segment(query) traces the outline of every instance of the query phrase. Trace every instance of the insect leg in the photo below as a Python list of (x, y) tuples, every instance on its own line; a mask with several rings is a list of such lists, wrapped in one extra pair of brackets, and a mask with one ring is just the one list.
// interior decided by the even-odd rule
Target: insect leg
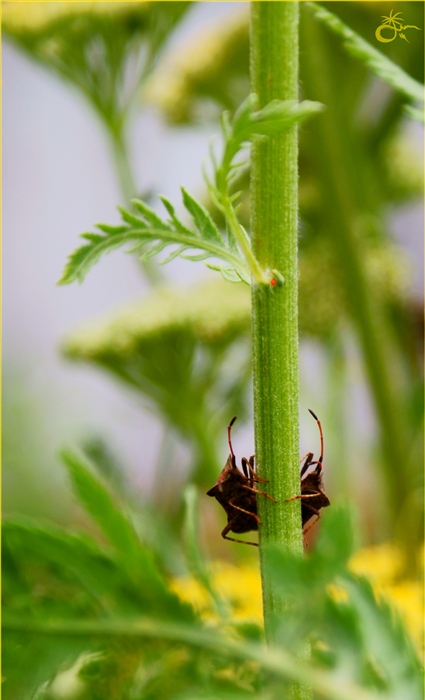
[(246, 478), (249, 479), (250, 483), (252, 480), (252, 475), (250, 471), (249, 470), (249, 463), (247, 459), (243, 457), (241, 461), (243, 472)]
[(303, 494), (297, 495), (288, 499), (285, 499), (285, 502), (294, 501), (292, 500), (301, 499), (305, 499), (313, 497), (316, 497), (322, 493), (319, 491), (318, 491), (311, 494)]
[(227, 536), (227, 534), (231, 529), (232, 521), (226, 525), (221, 534), (221, 536), (225, 539), (235, 542), (249, 545), (256, 546), (258, 547), (258, 543), (251, 542), (240, 540), (230, 537)]
[(242, 485), (242, 489), (243, 488), (257, 495), (263, 495), (267, 497), (270, 500), (275, 503), (277, 503), (277, 501), (275, 499), (265, 492), (255, 489), (246, 485)]
[(309, 520), (315, 515), (317, 516), (315, 520), (307, 527), (303, 527), (303, 535), (304, 535), (317, 523), (321, 516), (319, 510), (308, 504), (304, 504), (312, 511), (312, 514)]
[(261, 482), (268, 483), (268, 480), (262, 478), (258, 476), (254, 470), (254, 456), (252, 456), (247, 464), (250, 474), (252, 480), (257, 482)]
[(238, 506), (237, 506), (230, 500), (228, 504), (237, 510), (251, 516), (256, 520), (258, 524), (262, 524), (262, 523), (256, 514), (250, 511), (244, 509)]
[(235, 415), (231, 420), (227, 430), (228, 432), (228, 443), (230, 451), (232, 464), (235, 468), (236, 464), (236, 460), (232, 445), (231, 438), (231, 429), (233, 425), (237, 418)]
[(302, 467), (300, 476), (302, 477), (312, 463), (313, 458), (314, 454), (310, 452), (305, 455), (302, 459), (306, 459)]

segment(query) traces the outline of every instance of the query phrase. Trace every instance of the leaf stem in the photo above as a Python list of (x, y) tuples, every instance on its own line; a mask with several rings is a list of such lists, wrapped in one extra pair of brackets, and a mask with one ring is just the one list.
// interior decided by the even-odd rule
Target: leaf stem
[(228, 224), (240, 247), (250, 268), (253, 278), (258, 285), (270, 285), (270, 275), (265, 274), (264, 270), (262, 269), (253, 253), (250, 243), (240, 225), (238, 221), (234, 210), (227, 199), (223, 198), (223, 210)]
[(137, 196), (137, 190), (130, 164), (126, 145), (124, 135), (121, 130), (115, 129), (107, 123), (108, 132), (110, 136), (110, 140), (118, 178), (124, 202), (127, 204), (133, 197)]

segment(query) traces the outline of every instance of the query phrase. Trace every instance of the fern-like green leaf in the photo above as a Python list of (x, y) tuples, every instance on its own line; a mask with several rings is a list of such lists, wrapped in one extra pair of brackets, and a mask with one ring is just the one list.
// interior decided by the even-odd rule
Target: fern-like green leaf
[[(88, 243), (79, 248), (70, 256), (59, 284), (67, 284), (77, 280), (81, 282), (94, 264), (104, 255), (119, 247), (126, 247), (128, 252), (136, 252), (144, 259), (155, 256), (166, 248), (173, 248), (164, 262), (168, 262), (178, 256), (198, 260), (217, 259), (226, 263), (226, 270), (232, 271), (233, 279), (250, 283), (250, 273), (248, 265), (239, 250), (232, 246), (222, 237), (205, 208), (182, 188), (183, 202), (194, 222), (194, 228), (188, 228), (178, 219), (170, 202), (163, 196), (162, 201), (170, 216), (168, 221), (162, 219), (141, 200), (132, 200), (137, 213), (119, 208), (125, 225), (111, 226), (101, 224), (97, 226), (101, 233), (86, 233), (82, 236)], [(228, 274), (223, 272), (223, 276), (228, 278)]]
[(409, 75), (403, 70), (349, 27), (330, 11), (314, 3), (307, 3), (313, 11), (317, 19), (344, 40), (344, 45), (348, 53), (364, 62), (374, 74), (408, 99), (424, 104), (424, 86)]
[(191, 196), (189, 194), (184, 188), (182, 188), (183, 200), (185, 207), (192, 217), (195, 223), (197, 229), (200, 233), (201, 237), (219, 245), (222, 245), (223, 239), (209, 214), (205, 208)]

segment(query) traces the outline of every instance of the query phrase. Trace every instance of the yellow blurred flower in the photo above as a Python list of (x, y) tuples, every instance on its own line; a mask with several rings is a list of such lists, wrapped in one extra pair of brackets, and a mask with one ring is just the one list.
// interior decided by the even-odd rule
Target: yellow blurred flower
[[(64, 2), (35, 2), (4, 2), (2, 9), (2, 22), (7, 31), (13, 34), (19, 34), (23, 32), (28, 32), (36, 34), (44, 30), (51, 24), (63, 18), (94, 14), (105, 15), (111, 15), (124, 12), (135, 5), (131, 2), (80, 2), (76, 1)], [(138, 5), (148, 4), (141, 1)]]
[[(423, 651), (423, 636), (424, 600), (421, 582), (413, 580), (399, 580), (398, 576), (402, 568), (403, 556), (398, 548), (390, 544), (384, 544), (378, 546), (363, 548), (356, 553), (348, 565), (355, 574), (366, 576), (371, 582), (376, 595), (384, 597), (400, 614), (418, 650)], [(232, 617), (235, 621), (263, 624), (261, 580), (258, 566), (255, 562), (236, 565), (215, 560), (211, 565), (211, 576), (214, 587), (230, 605)], [(214, 621), (215, 617), (208, 594), (204, 588), (192, 577), (188, 576), (173, 580), (172, 589), (181, 599), (192, 604), (205, 621)], [(347, 596), (345, 590), (333, 585), (328, 590), (339, 600), (345, 600)]]
[[(211, 578), (215, 589), (230, 605), (233, 619), (242, 622), (252, 622), (262, 625), (263, 621), (261, 581), (259, 569), (255, 563), (240, 564), (236, 565), (221, 561), (216, 561), (211, 564)], [(206, 621), (214, 619), (210, 598), (204, 587), (190, 576), (186, 576), (173, 580), (171, 588), (183, 600), (191, 603), (196, 610)]]
[(250, 299), (249, 288), (242, 284), (233, 284), (217, 278), (189, 288), (168, 287), (156, 292), (143, 302), (134, 302), (114, 312), (107, 314), (104, 319), (83, 323), (80, 329), (76, 329), (65, 339), (63, 347), (65, 355), (78, 359), (89, 360), (105, 356), (130, 354), (136, 352), (140, 345), (156, 338), (164, 337), (166, 333), (183, 329), (193, 334), (200, 342), (210, 345), (221, 343), (248, 331), (250, 326)]
[(378, 598), (383, 597), (387, 599), (402, 618), (417, 648), (422, 651), (424, 647), (424, 597), (423, 582), (416, 580), (408, 580), (400, 578), (403, 570), (404, 560), (403, 553), (394, 545), (387, 543), (378, 546), (362, 549), (355, 554), (350, 563), (350, 568), (354, 573), (365, 576), (371, 581), (374, 591)]
[[(245, 46), (248, 54), (248, 37), (249, 15), (247, 8), (238, 8), (238, 12), (221, 20), (200, 33), (181, 48), (174, 49), (169, 57), (165, 58), (146, 85), (144, 92), (145, 100), (161, 109), (170, 123), (183, 123), (193, 118), (194, 102), (200, 96), (204, 98), (217, 88), (215, 81), (223, 82), (223, 76), (232, 83), (233, 91), (238, 90), (238, 78), (241, 72), (239, 67), (241, 46)], [(248, 85), (244, 84), (241, 90), (241, 100), (247, 95)]]

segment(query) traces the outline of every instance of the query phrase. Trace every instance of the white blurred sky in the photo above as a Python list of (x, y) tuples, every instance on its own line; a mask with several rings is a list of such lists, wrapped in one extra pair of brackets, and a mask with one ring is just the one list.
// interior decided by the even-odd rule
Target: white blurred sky
[[(156, 420), (138, 407), (133, 399), (111, 381), (94, 370), (62, 361), (57, 350), (61, 338), (72, 326), (144, 294), (146, 289), (135, 260), (119, 251), (106, 257), (90, 272), (82, 286), (73, 285), (61, 287), (55, 285), (68, 255), (76, 247), (78, 234), (91, 228), (98, 221), (113, 222), (119, 220), (115, 207), (120, 198), (107, 141), (97, 120), (78, 93), (32, 62), (4, 41), (3, 46), (3, 363), (5, 375), (13, 372), (43, 413), (45, 430), (52, 456), (64, 442), (68, 443), (92, 432), (107, 437), (113, 450), (127, 466), (141, 492), (149, 491), (149, 465), (154, 464), (159, 445), (160, 432)], [(137, 117), (131, 132), (132, 152), (138, 187), (166, 194), (174, 202), (179, 200), (180, 184), (195, 192), (201, 187), (200, 166), (208, 151), (209, 138), (216, 129), (212, 126), (195, 129), (169, 129), (154, 112), (145, 111)], [(198, 26), (244, 8), (234, 3), (204, 3), (194, 7), (172, 42), (184, 41)], [(422, 207), (398, 213), (391, 226), (418, 259), (422, 260)], [(209, 273), (201, 266), (178, 260), (166, 268), (166, 274), (173, 280), (186, 281)], [(246, 442), (239, 451), (248, 454), (252, 448), (251, 432), (235, 434), (235, 444)], [(313, 361), (310, 381), (317, 384), (311, 391), (321, 393)], [(417, 289), (421, 288), (421, 264), (418, 268)], [(227, 448), (223, 438), (223, 460)]]

